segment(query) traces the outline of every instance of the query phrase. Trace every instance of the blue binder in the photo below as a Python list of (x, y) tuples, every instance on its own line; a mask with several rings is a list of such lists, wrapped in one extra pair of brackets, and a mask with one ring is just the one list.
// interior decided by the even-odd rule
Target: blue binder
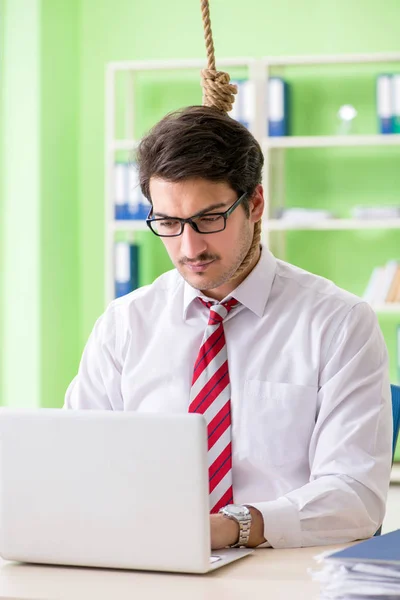
[(138, 270), (139, 256), (139, 248), (137, 245), (126, 242), (117, 242), (115, 245), (115, 297), (117, 298), (127, 294), (139, 287), (139, 274)]
[(142, 194), (139, 182), (139, 176), (136, 164), (127, 164), (128, 190), (127, 219), (140, 220), (146, 219), (149, 213), (151, 207), (149, 202)]
[(376, 99), (378, 123), (379, 132), (382, 134), (389, 134), (393, 133), (393, 103), (391, 74), (382, 74), (377, 77), (376, 86)]
[(237, 93), (232, 109), (229, 114), (233, 118), (249, 129), (251, 128), (254, 118), (254, 108), (255, 92), (253, 82), (247, 79), (234, 79), (230, 82), (237, 86)]
[(279, 77), (270, 77), (268, 83), (268, 135), (272, 137), (285, 136), (290, 134), (289, 113), (289, 86), (286, 81)]
[(395, 564), (400, 566), (400, 529), (380, 536), (376, 536), (330, 555), (326, 559), (332, 560), (368, 563), (369, 562), (391, 565)]
[(123, 162), (116, 162), (114, 165), (114, 197), (115, 215), (115, 219), (119, 220), (123, 220), (127, 218), (128, 196), (128, 173), (126, 167), (128, 166)]

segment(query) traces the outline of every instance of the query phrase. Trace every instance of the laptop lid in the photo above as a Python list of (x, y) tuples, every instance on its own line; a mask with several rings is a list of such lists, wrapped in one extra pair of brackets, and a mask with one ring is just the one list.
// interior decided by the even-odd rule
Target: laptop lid
[(0, 554), (3, 558), (21, 561), (58, 564), (190, 572), (206, 572), (209, 568), (210, 547), (206, 424), (202, 415), (98, 411), (67, 411), (55, 409), (42, 409), (34, 411), (0, 409)]

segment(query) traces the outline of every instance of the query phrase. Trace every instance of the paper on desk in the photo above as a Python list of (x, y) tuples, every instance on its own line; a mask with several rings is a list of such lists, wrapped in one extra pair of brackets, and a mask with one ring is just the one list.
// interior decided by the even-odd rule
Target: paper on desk
[(329, 560), (329, 551), (315, 557), (318, 563), (323, 562), (324, 566), (319, 570), (309, 569), (310, 576), (321, 584), (321, 600), (357, 600), (365, 599), (372, 600), (376, 598), (390, 600), (400, 598), (400, 566), (392, 565), (385, 566), (381, 564), (371, 563), (356, 563), (349, 561), (338, 562)]

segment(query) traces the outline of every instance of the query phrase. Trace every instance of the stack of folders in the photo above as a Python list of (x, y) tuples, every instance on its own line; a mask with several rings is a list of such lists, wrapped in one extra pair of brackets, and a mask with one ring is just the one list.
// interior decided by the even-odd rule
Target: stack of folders
[(117, 298), (127, 294), (139, 287), (139, 247), (136, 245), (125, 241), (115, 242), (115, 252), (114, 256), (115, 260), (114, 270), (115, 276), (115, 297)]
[(400, 74), (382, 74), (377, 77), (377, 105), (378, 125), (380, 133), (387, 134), (400, 133)]
[[(290, 111), (289, 100), (289, 85), (285, 80), (279, 77), (270, 77), (268, 84), (268, 121), (266, 125), (267, 136), (275, 137), (290, 135), (289, 113)], [(237, 79), (230, 81), (237, 86), (238, 91), (231, 111), (230, 116), (241, 123), (250, 130), (254, 122), (255, 108), (255, 91), (254, 84), (251, 80), (243, 79)]]
[(138, 171), (135, 164), (123, 162), (116, 162), (114, 166), (114, 193), (115, 219), (120, 220), (128, 220), (133, 219), (138, 220), (147, 218), (150, 208), (150, 204), (143, 195), (139, 184)]
[(321, 555), (315, 558), (323, 565), (321, 570), (317, 571), (311, 570), (312, 579), (319, 581), (321, 586), (320, 600), (327, 600), (396, 599), (400, 599), (400, 529), (381, 536), (377, 536), (337, 552)]

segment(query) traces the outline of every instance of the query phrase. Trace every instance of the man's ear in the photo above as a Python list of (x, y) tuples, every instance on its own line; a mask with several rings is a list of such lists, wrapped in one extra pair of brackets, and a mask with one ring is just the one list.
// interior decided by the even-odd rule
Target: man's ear
[(264, 201), (263, 188), (260, 183), (256, 188), (250, 200), (249, 199), (250, 220), (255, 223), (261, 219), (264, 209)]

